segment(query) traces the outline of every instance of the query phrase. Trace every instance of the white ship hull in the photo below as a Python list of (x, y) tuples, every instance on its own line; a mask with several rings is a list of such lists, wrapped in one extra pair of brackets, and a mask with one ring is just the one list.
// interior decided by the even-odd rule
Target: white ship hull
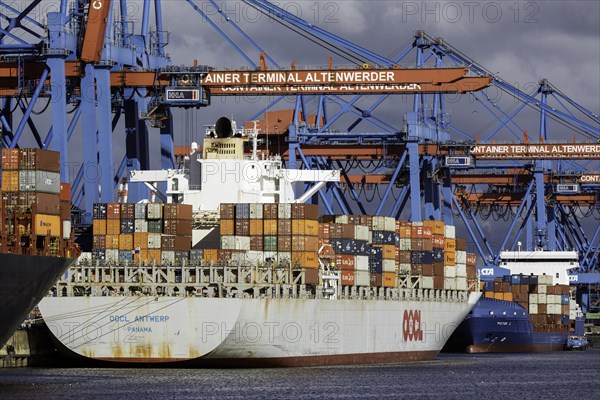
[(133, 296), (127, 297), (46, 297), (39, 305), (43, 318), (54, 336), (65, 348), (78, 355), (92, 359), (118, 362), (163, 363), (195, 360), (199, 365), (266, 366), (323, 365), (427, 360), (435, 358), (450, 336), (479, 298), (480, 293), (453, 292), (465, 299), (442, 299), (368, 300), (292, 299), (248, 299), (226, 298)]

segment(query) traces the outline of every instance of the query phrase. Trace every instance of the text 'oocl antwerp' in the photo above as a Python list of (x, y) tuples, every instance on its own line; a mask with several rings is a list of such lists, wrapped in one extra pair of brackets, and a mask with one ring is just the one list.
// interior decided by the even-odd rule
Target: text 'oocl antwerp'
[[(466, 253), (465, 241), (455, 238), (454, 228), (438, 221), (410, 222), (379, 216), (328, 215), (319, 217), (317, 205), (303, 204), (328, 182), (339, 181), (339, 171), (312, 171), (283, 169), (280, 157), (258, 155), (255, 129), (243, 132), (224, 119), (217, 122), (217, 137), (206, 136), (203, 150), (194, 145), (181, 170), (141, 171), (132, 174), (132, 181), (167, 182), (166, 203), (95, 204), (93, 250), (81, 257), (65, 279), (58, 283), (54, 297), (46, 297), (39, 306), (45, 321), (64, 351), (82, 357), (113, 362), (144, 363), (186, 362), (201, 365), (246, 366), (290, 366), (411, 361), (433, 359), (479, 298), (474, 255)], [(314, 185), (303, 195), (295, 197), (293, 185), (297, 182), (308, 182)], [(243, 147), (252, 147), (246, 156)]]

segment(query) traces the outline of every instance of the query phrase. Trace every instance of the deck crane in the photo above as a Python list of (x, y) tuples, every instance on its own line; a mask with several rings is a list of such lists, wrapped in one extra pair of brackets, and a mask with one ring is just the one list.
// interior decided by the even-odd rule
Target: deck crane
[(88, 9), (87, 15), (83, 23), (83, 38), (80, 47), (80, 53), (79, 58), (82, 62), (96, 64), (101, 61), (104, 42), (110, 9), (110, 0), (88, 0), (86, 5)]

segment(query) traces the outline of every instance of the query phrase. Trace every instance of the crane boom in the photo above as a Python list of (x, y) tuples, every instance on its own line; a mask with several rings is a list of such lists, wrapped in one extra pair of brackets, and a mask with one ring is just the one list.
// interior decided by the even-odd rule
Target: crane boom
[(80, 60), (87, 63), (99, 63), (101, 59), (110, 7), (110, 0), (90, 0), (85, 28), (84, 38), (81, 47), (81, 51)]

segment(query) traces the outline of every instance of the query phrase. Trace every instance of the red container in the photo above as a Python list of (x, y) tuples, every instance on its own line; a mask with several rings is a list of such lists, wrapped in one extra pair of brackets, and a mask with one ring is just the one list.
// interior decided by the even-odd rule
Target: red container
[(250, 220), (248, 219), (237, 219), (235, 222), (235, 234), (241, 236), (249, 236), (250, 234)]
[(287, 219), (281, 219), (276, 223), (278, 224), (277, 229), (278, 234), (281, 235), (291, 235), (292, 228), (292, 224), (291, 220)]
[(161, 235), (161, 250), (166, 251), (189, 251), (191, 248), (191, 236), (181, 236), (165, 235)]
[(318, 214), (318, 205), (310, 204), (298, 204), (294, 203), (291, 205), (292, 219), (308, 219), (317, 220), (319, 215)]
[(456, 250), (465, 251), (467, 250), (466, 241), (466, 239), (464, 238), (458, 238), (457, 236), (456, 241)]
[(355, 239), (355, 228), (354, 224), (330, 224), (330, 237), (333, 239)]
[(71, 185), (68, 183), (61, 182), (60, 185), (60, 200), (63, 201), (71, 201)]
[(373, 287), (379, 287), (383, 286), (383, 274), (377, 274), (371, 273), (370, 276), (370, 286)]
[(164, 220), (163, 233), (170, 235), (188, 236), (192, 236), (192, 220), (180, 220), (172, 219), (170, 220)]
[(220, 216), (221, 220), (228, 219), (234, 219), (235, 215), (235, 204), (227, 203), (223, 203), (221, 204), (220, 205)]
[(353, 286), (355, 283), (355, 274), (353, 270), (343, 270), (341, 274), (341, 285), (346, 286)]
[(263, 236), (250, 236), (250, 250), (261, 251), (263, 250)]
[(120, 203), (108, 203), (107, 206), (107, 219), (120, 219)]
[(329, 239), (330, 237), (330, 224), (328, 223), (319, 223), (319, 236), (320, 238)]
[(60, 172), (60, 153), (58, 152), (40, 149), (31, 148), (29, 149), (19, 149), (19, 170), (33, 170), (53, 172)]
[(319, 280), (318, 269), (309, 268), (305, 268), (304, 271), (304, 283), (308, 285), (317, 285), (319, 284)]
[(287, 236), (279, 235), (277, 238), (278, 243), (278, 247), (277, 247), (279, 252), (290, 252), (292, 249), (292, 241), (291, 236)]
[(335, 257), (334, 261), (336, 265), (337, 266), (341, 269), (344, 270), (355, 270), (355, 256), (351, 255), (346, 255), (336, 254)]
[(19, 170), (19, 149), (2, 149), (1, 157), (1, 161), (2, 171)]
[(125, 203), (121, 203), (120, 210), (120, 218), (123, 219), (135, 219), (135, 204)]
[(271, 219), (276, 220), (278, 217), (278, 212), (277, 203), (265, 203), (267, 204), (263, 204), (263, 219)]

